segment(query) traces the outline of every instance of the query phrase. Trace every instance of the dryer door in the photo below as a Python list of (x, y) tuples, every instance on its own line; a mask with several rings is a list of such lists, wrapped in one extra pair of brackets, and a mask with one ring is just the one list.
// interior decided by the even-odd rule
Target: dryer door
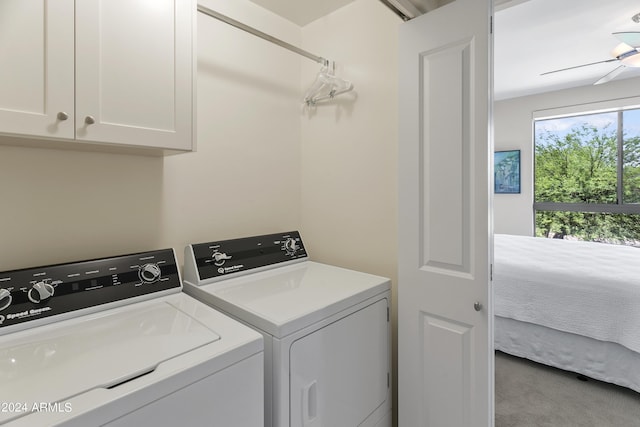
[(290, 352), (290, 427), (349, 427), (373, 424), (381, 412), (376, 410), (385, 404), (389, 398), (389, 328), (387, 318), (388, 299), (382, 299), (352, 314), (294, 342)]

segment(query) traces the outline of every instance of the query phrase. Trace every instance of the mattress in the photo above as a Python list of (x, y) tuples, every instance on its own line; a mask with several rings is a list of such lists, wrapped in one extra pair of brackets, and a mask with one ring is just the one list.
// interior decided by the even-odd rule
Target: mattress
[(640, 273), (640, 249), (599, 243), (496, 234), (494, 238), (494, 272), (493, 276), (494, 312), (496, 316), (534, 324), (596, 340), (616, 343), (636, 352), (640, 352)]

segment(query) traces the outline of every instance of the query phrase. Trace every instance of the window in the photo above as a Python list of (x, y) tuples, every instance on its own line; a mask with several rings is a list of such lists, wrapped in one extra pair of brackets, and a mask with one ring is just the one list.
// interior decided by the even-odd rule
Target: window
[(621, 110), (541, 119), (534, 120), (535, 154), (534, 205), (537, 236), (556, 237), (570, 236), (580, 239), (640, 246), (640, 109)]
[(636, 109), (623, 112), (623, 123), (628, 123), (623, 132), (623, 173), (622, 177), (623, 189), (623, 199), (624, 203), (631, 203), (640, 204), (640, 109)]

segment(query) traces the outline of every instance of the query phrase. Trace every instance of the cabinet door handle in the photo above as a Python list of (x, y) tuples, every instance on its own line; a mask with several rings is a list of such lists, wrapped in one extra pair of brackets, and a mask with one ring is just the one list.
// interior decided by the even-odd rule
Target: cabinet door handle
[(68, 119), (69, 117), (69, 115), (65, 112), (58, 112), (56, 118), (60, 121), (64, 121)]
[(85, 123), (88, 125), (94, 124), (95, 122), (95, 118), (92, 116), (90, 115), (85, 117)]

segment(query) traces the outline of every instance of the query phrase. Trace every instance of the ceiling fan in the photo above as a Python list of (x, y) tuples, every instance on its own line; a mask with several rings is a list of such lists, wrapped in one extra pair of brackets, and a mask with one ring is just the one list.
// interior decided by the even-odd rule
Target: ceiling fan
[(596, 85), (611, 81), (621, 73), (628, 67), (640, 68), (640, 32), (616, 32), (612, 34), (622, 42), (614, 48), (611, 53), (613, 58), (601, 61), (594, 62), (570, 67), (542, 73), (541, 75), (545, 75), (598, 64), (602, 63), (617, 62), (621, 64), (594, 83)]

